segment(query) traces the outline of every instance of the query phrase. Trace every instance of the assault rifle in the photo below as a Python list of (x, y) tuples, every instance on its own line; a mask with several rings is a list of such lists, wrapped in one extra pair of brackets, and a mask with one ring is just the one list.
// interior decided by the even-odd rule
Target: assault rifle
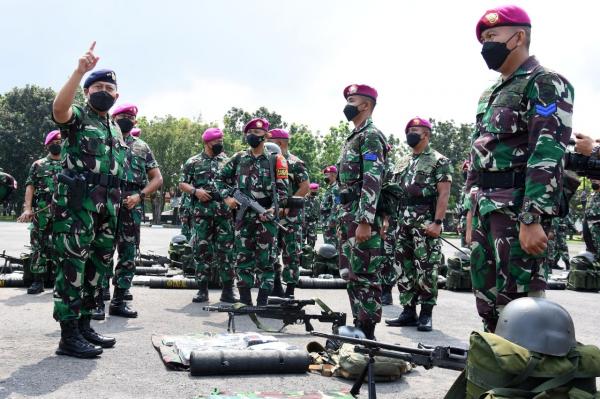
[(137, 257), (135, 263), (142, 266), (152, 266), (156, 264), (159, 264), (167, 268), (172, 261), (167, 257), (159, 255), (156, 255), (152, 253), (143, 253), (139, 252)]
[[(242, 315), (249, 315), (252, 320), (259, 329), (270, 331), (257, 320), (258, 316), (271, 319), (281, 320), (284, 326), (276, 332), (281, 332), (286, 326), (294, 324), (304, 324), (307, 332), (312, 332), (314, 328), (311, 323), (311, 320), (316, 320), (327, 323), (332, 323), (332, 330), (336, 333), (338, 328), (346, 324), (346, 314), (341, 312), (334, 312), (325, 304), (319, 299), (299, 300), (274, 297), (269, 297), (267, 305), (261, 306), (249, 306), (238, 303), (230, 306), (206, 306), (201, 309), (206, 311), (217, 312), (225, 312), (229, 315), (227, 332), (235, 332), (235, 316)], [(320, 306), (322, 310), (320, 314), (307, 314), (303, 308), (308, 305), (316, 305)]]
[(267, 210), (254, 199), (248, 196), (236, 188), (234, 191), (233, 196), (234, 199), (240, 206), (236, 216), (236, 222), (242, 221), (241, 220), (248, 209), (251, 209), (268, 220), (274, 222), (279, 228), (285, 232), (288, 231), (286, 227), (280, 224), (275, 216), (271, 213), (267, 212)]
[(22, 258), (12, 257), (14, 256), (7, 255), (4, 249), (0, 255), (0, 258), (4, 259), (4, 264), (0, 268), (0, 273), (11, 273), (15, 270), (23, 270), (25, 262)]
[(322, 333), (312, 331), (312, 335), (336, 341), (355, 344), (354, 351), (360, 353), (370, 356), (363, 371), (354, 384), (350, 392), (355, 398), (359, 393), (365, 377), (368, 377), (368, 381), (369, 399), (376, 399), (376, 394), (373, 365), (376, 356), (400, 359), (413, 364), (429, 369), (437, 367), (460, 371), (465, 369), (468, 350), (465, 349), (447, 346), (431, 346), (419, 344), (417, 348), (412, 348), (365, 339)]

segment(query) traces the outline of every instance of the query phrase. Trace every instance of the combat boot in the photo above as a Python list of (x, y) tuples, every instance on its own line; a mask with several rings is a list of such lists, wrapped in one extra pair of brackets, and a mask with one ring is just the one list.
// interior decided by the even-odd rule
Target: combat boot
[(285, 298), (289, 298), (293, 299), (294, 298), (295, 284), (287, 284), (286, 289), (284, 296)]
[(422, 304), (419, 316), (417, 329), (420, 331), (425, 331), (427, 332), (432, 331), (432, 311), (434, 305), (428, 304)]
[(131, 293), (129, 288), (127, 289), (125, 289), (124, 298), (126, 300), (133, 300), (133, 297)]
[(111, 315), (124, 317), (129, 318), (135, 318), (138, 316), (138, 312), (129, 307), (124, 298), (125, 289), (115, 287), (112, 299), (109, 306), (109, 314)]
[(281, 279), (281, 272), (275, 272), (273, 289), (271, 293), (271, 296), (279, 297), (284, 298), (285, 294), (283, 290)]
[(394, 327), (409, 326), (413, 327), (418, 325), (418, 321), (416, 311), (416, 305), (405, 305), (402, 312), (397, 319), (386, 319), (385, 321), (386, 325)]
[(376, 340), (374, 333), (376, 325), (376, 323), (375, 323), (370, 320), (366, 321), (359, 321), (356, 323), (358, 328), (362, 330), (365, 335), (366, 339), (372, 340)]
[(116, 342), (116, 338), (108, 337), (104, 336), (98, 333), (92, 328), (90, 324), (91, 320), (91, 316), (81, 316), (78, 322), (79, 331), (83, 337), (89, 342), (95, 345), (97, 345), (103, 348), (109, 348), (114, 346)]
[(229, 281), (224, 283), (223, 282), (222, 294), (221, 292), (220, 302), (231, 303), (236, 303), (240, 301), (240, 299), (239, 298), (235, 296), (233, 288), (233, 281)]
[(199, 283), (199, 289), (196, 295), (192, 300), (192, 302), (197, 303), (209, 302), (208, 283), (207, 279)]
[(388, 285), (382, 285), (382, 291), (381, 302), (383, 306), (390, 305), (394, 304), (393, 303), (392, 290), (392, 286)]
[(27, 290), (27, 294), (38, 294), (44, 292), (44, 288), (43, 277), (44, 276), (36, 274), (34, 278), (34, 280), (30, 287)]
[(238, 290), (240, 294), (240, 302), (244, 304), (249, 306), (253, 306), (253, 304), (251, 294), (251, 288), (249, 287), (238, 287)]
[(96, 307), (93, 308), (91, 312), (91, 318), (95, 320), (104, 320), (105, 318), (105, 308), (103, 291), (107, 291), (107, 289), (100, 288), (99, 292), (95, 298), (96, 303)]
[(266, 306), (268, 302), (269, 290), (261, 288), (260, 288), (258, 293), (257, 300), (257, 306)]
[(86, 340), (81, 334), (78, 328), (78, 321), (76, 320), (60, 321), (61, 333), (61, 338), (56, 354), (76, 357), (81, 358), (91, 358), (100, 355), (103, 351), (101, 347), (94, 345)]

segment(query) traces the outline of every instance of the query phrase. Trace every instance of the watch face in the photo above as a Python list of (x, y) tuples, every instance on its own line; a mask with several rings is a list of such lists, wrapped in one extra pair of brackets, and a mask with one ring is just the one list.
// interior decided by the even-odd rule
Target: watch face
[(526, 224), (531, 224), (533, 221), (533, 215), (530, 213), (523, 213), (521, 217), (523, 223)]

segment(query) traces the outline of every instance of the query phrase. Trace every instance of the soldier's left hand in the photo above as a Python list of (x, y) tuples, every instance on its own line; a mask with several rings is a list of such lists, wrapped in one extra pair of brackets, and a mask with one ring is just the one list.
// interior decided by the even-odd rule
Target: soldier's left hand
[(425, 228), (425, 234), (428, 236), (436, 238), (440, 236), (441, 232), (442, 226), (434, 223), (429, 223)]
[(355, 239), (357, 243), (361, 243), (370, 239), (371, 235), (371, 225), (368, 223), (360, 223), (357, 228), (355, 234)]
[(382, 241), (386, 239), (386, 234), (389, 227), (389, 216), (384, 216), (382, 226), (380, 230), (380, 236), (382, 237)]
[(548, 239), (541, 224), (537, 223), (526, 225), (520, 222), (519, 237), (519, 241), (522, 249), (529, 255), (541, 255), (547, 247)]
[(124, 203), (127, 208), (128, 209), (132, 209), (138, 204), (141, 202), (141, 198), (140, 198), (139, 194), (133, 194), (135, 195), (128, 196), (125, 198)]
[(30, 222), (33, 220), (34, 212), (30, 210), (25, 210), (19, 217), (17, 220), (17, 222), (21, 223)]
[(274, 209), (272, 208), (268, 208), (264, 214), (259, 215), (259, 218), (261, 222), (265, 222), (269, 220), (273, 215), (274, 213)]

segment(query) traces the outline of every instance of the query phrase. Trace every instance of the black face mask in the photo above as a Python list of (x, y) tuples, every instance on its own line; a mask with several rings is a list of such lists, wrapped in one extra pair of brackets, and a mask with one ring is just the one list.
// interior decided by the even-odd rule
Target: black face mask
[(48, 149), (51, 154), (57, 156), (55, 155), (59, 155), (61, 152), (61, 145), (56, 143), (54, 144), (49, 145)]
[(265, 138), (264, 136), (260, 136), (250, 133), (251, 134), (247, 134), (246, 139), (247, 143), (253, 148), (257, 147), (263, 142)]
[(348, 121), (352, 121), (360, 112), (357, 106), (352, 104), (348, 104), (344, 107), (343, 112)]
[(219, 143), (212, 145), (212, 151), (214, 156), (216, 156), (220, 154), (223, 150), (223, 144)]
[(317, 195), (318, 194), (314, 192), (309, 195), (312, 197), (316, 197)]
[(594, 191), (598, 190), (599, 188), (600, 190), (600, 184), (598, 183), (592, 183), (591, 186)]
[(418, 133), (410, 132), (406, 134), (406, 141), (409, 146), (413, 148), (418, 145), (421, 140), (421, 136)]
[(105, 91), (101, 91), (90, 94), (89, 99), (89, 104), (96, 110), (100, 112), (105, 112), (109, 110), (114, 104), (116, 100), (112, 95)]
[(131, 131), (134, 125), (134, 122), (129, 119), (125, 118), (117, 120), (118, 127), (119, 126), (122, 133), (127, 133)]
[(516, 32), (505, 42), (484, 42), (482, 48), (481, 53), (489, 69), (498, 70), (503, 64), (508, 56), (516, 47), (510, 50), (508, 49), (507, 44), (518, 32)]

